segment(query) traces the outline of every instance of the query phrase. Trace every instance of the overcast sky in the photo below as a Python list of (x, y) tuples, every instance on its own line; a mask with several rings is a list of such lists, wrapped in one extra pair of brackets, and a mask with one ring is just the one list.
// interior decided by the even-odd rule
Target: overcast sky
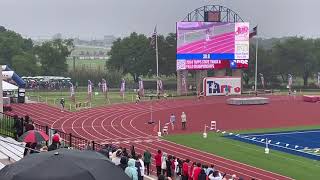
[(320, 16), (319, 12), (320, 0), (212, 0), (107, 0), (0, 0), (0, 24), (25, 36), (34, 38), (41, 37), (48, 37), (58, 33), (71, 37), (78, 36), (85, 39), (96, 38), (101, 38), (105, 35), (125, 36), (134, 31), (148, 35), (151, 35), (156, 23), (159, 33), (175, 32), (175, 22), (183, 19), (191, 11), (201, 6), (211, 4), (217, 4), (226, 6), (238, 13), (244, 21), (249, 21), (252, 28), (255, 24), (259, 24), (259, 35), (267, 38), (271, 37), (294, 36), (320, 37)]

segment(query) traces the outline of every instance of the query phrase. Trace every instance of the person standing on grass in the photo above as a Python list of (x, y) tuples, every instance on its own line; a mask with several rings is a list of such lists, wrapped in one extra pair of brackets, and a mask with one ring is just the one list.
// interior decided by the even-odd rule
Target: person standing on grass
[(186, 129), (186, 124), (187, 118), (185, 112), (182, 112), (181, 117), (182, 128), (183, 130)]
[(170, 117), (170, 121), (172, 128), (172, 130), (174, 130), (174, 126), (176, 119), (175, 115), (172, 113)]
[(151, 158), (151, 154), (148, 149), (144, 152), (144, 164), (146, 168), (147, 172), (147, 173), (145, 174), (150, 175), (150, 168)]
[(155, 155), (155, 160), (157, 172), (157, 176), (159, 177), (161, 173), (161, 160), (162, 154), (161, 150), (158, 150), (158, 152), (156, 156)]
[(61, 112), (64, 112), (65, 102), (64, 98), (61, 98), (60, 102), (61, 108)]

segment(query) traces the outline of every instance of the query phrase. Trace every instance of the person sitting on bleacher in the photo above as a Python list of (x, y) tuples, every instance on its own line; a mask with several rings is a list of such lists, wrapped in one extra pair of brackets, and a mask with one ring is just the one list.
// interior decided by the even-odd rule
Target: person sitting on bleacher
[(48, 151), (53, 151), (54, 150), (59, 149), (59, 142), (60, 144), (58, 136), (53, 136), (52, 140), (52, 144), (49, 146)]
[(33, 124), (28, 115), (26, 115), (25, 118), (25, 125), (24, 123), (25, 132), (32, 130), (34, 130), (35, 129)]
[(20, 137), (23, 133), (23, 129), (22, 122), (17, 115), (14, 115), (13, 120), (14, 118), (14, 124), (13, 128), (15, 129), (15, 132), (14, 136), (15, 140), (17, 140), (19, 136)]

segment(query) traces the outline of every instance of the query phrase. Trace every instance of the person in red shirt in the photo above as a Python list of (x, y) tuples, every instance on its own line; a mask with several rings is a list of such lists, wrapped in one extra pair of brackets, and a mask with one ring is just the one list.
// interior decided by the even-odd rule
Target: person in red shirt
[(198, 180), (199, 175), (201, 171), (201, 163), (197, 163), (197, 166), (194, 168), (193, 173), (193, 180)]
[(162, 154), (161, 150), (158, 150), (158, 153), (155, 157), (156, 166), (157, 172), (157, 176), (159, 177), (161, 173), (161, 160)]
[(196, 166), (196, 162), (193, 162), (190, 168), (189, 175), (189, 180), (193, 180), (193, 177), (194, 169)]
[(189, 176), (188, 169), (189, 171), (189, 164), (187, 164), (191, 161), (189, 159), (185, 159), (187, 160), (183, 163), (182, 168), (182, 180), (188, 180)]

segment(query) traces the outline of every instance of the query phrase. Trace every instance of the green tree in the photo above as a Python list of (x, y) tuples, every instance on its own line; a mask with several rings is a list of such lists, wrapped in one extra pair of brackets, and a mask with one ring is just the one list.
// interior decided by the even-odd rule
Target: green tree
[(283, 42), (278, 42), (273, 48), (273, 56), (276, 62), (274, 65), (274, 67), (278, 73), (282, 76), (283, 80), (286, 80), (288, 73), (292, 74), (297, 77), (299, 76), (303, 78), (304, 86), (308, 86), (308, 79), (315, 71), (317, 64), (317, 57), (315, 54), (316, 50), (314, 40), (310, 39), (305, 39), (301, 37), (292, 37), (287, 39)]
[(73, 48), (74, 48), (73, 41), (70, 39), (64, 40), (60, 39), (56, 39), (51, 41), (46, 42), (39, 46), (35, 46), (35, 51), (41, 65), (41, 69), (45, 76), (46, 75), (63, 75), (68, 72), (67, 71), (68, 67), (66, 60), (66, 58), (70, 55)]
[(134, 33), (129, 34), (131, 35), (122, 39), (118, 39), (114, 42), (112, 47), (109, 53), (110, 58), (107, 62), (107, 67), (118, 69), (122, 69), (125, 74), (128, 73), (137, 79), (138, 75), (147, 75), (152, 65), (152, 60), (151, 62), (152, 56), (151, 49), (148, 38), (145, 35)]
[[(33, 44), (31, 39), (25, 39), (19, 34), (12, 31), (6, 29), (2, 26), (0, 26), (0, 63), (12, 66), (12, 58), (17, 55), (21, 55), (25, 53), (26, 52), (32, 51), (33, 47)], [(14, 65), (12, 68), (15, 69)]]
[(13, 56), (12, 61), (12, 66), (17, 73), (26, 76), (33, 76), (38, 75), (40, 71), (40, 67), (35, 57), (32, 53), (21, 53), (23, 54)]

